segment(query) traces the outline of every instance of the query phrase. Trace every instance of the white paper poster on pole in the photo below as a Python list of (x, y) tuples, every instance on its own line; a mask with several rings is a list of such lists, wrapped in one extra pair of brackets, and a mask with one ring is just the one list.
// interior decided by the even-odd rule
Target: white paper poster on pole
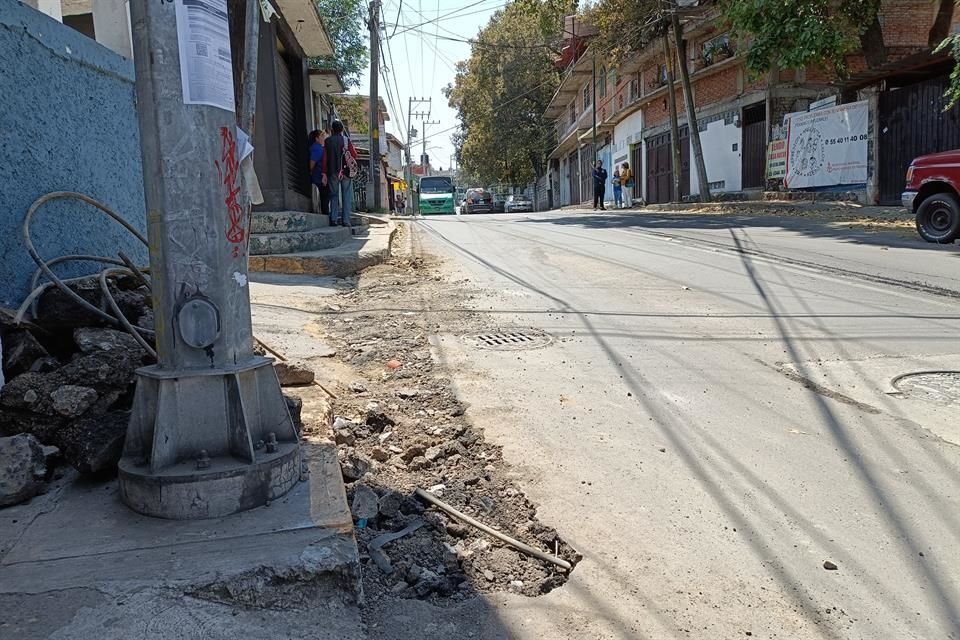
[(235, 102), (229, 26), (226, 0), (176, 0), (176, 18), (178, 35), (183, 98), (185, 104), (199, 104), (222, 108), (231, 112), (235, 111)]
[(785, 184), (791, 189), (865, 183), (867, 179), (868, 137), (869, 106), (867, 100), (790, 116), (788, 128), (788, 151)]

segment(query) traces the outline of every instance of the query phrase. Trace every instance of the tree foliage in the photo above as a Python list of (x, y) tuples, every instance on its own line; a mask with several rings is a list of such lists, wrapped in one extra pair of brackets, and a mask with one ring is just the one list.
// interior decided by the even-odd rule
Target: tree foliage
[(336, 70), (347, 89), (358, 86), (362, 73), (369, 61), (369, 51), (367, 43), (367, 4), (362, 0), (315, 0), (317, 8), (332, 42), (334, 52), (333, 56), (323, 56), (310, 59), (310, 66), (314, 68)]
[(729, 19), (734, 34), (747, 43), (746, 60), (748, 68), (755, 74), (761, 74), (773, 68), (804, 68), (818, 65), (835, 71), (840, 78), (846, 75), (846, 56), (861, 48), (861, 38), (876, 20), (881, 0), (723, 0), (722, 7), (725, 16)]
[(365, 96), (340, 94), (332, 97), (339, 118), (347, 124), (349, 128), (349, 133), (353, 134), (366, 135), (369, 133), (369, 113), (366, 105), (368, 101)]
[(617, 64), (633, 52), (639, 51), (648, 45), (652, 39), (661, 33), (664, 27), (663, 23), (658, 19), (662, 17), (662, 2), (658, 0), (599, 0), (583, 9), (580, 18), (596, 27), (598, 34), (592, 38), (591, 45), (609, 61)]
[(956, 34), (952, 34), (942, 41), (935, 50), (936, 53), (947, 51), (953, 58), (956, 64), (952, 70), (949, 79), (949, 83), (945, 95), (946, 100), (945, 111), (952, 109), (960, 102), (960, 35)]
[(461, 129), (452, 137), (460, 166), (466, 173), (488, 184), (502, 181), (508, 184), (525, 184), (545, 173), (546, 154), (553, 142), (553, 127), (543, 114), (559, 83), (559, 74), (553, 64), (560, 39), (564, 14), (572, 10), (572, 5), (556, 0), (523, 0), (510, 4), (494, 14), (475, 39), (469, 59), (458, 64), (455, 80), (443, 90), (451, 107), (457, 111)]

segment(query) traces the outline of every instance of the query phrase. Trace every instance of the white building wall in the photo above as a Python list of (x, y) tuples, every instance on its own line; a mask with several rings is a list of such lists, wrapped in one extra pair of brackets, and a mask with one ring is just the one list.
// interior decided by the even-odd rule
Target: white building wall
[[(710, 122), (705, 131), (701, 131), (700, 135), (708, 181), (712, 186), (722, 181), (723, 185), (715, 185), (710, 192), (734, 192), (742, 190), (742, 133), (740, 128), (732, 123), (726, 125), (723, 119)], [(699, 196), (699, 179), (691, 143), (691, 194)]]
[(641, 109), (626, 118), (615, 127), (614, 132), (613, 160), (618, 166), (624, 162), (632, 162), (630, 158), (630, 149), (632, 144), (640, 143), (642, 139), (643, 114)]

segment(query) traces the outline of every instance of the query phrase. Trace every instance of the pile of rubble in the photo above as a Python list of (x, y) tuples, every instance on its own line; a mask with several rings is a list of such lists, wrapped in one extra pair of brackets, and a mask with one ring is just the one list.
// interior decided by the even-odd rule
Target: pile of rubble
[[(121, 453), (129, 417), (136, 369), (149, 363), (148, 354), (132, 335), (107, 326), (105, 319), (78, 305), (59, 289), (51, 288), (39, 298), (35, 321), (18, 325), (10, 311), (0, 311), (0, 328), (2, 332), (4, 385), (0, 391), (0, 436), (19, 438), (17, 442), (30, 441), (31, 445), (56, 447), (61, 458), (84, 474), (99, 476), (113, 474)], [(121, 279), (111, 285), (113, 295), (126, 317), (139, 326), (150, 328), (153, 321), (150, 296), (147, 289), (132, 279)], [(94, 307), (106, 310), (107, 306), (97, 279), (91, 278), (70, 287)], [(16, 456), (16, 447), (5, 439), (0, 446), (5, 456)], [(0, 466), (0, 477), (9, 472)], [(5, 494), (11, 490), (4, 486), (0, 492)]]
[[(369, 560), (364, 576), (364, 591), (371, 596), (385, 592), (402, 597), (457, 602), (480, 592), (507, 590), (531, 596), (542, 595), (563, 584), (568, 576), (562, 569), (504, 545), (476, 528), (420, 502), (414, 495), (417, 488), (425, 489), (448, 504), (492, 528), (575, 565), (580, 556), (558, 536), (557, 531), (539, 522), (535, 508), (510, 479), (499, 449), (485, 442), (481, 433), (464, 422), (462, 407), (452, 399), (425, 390), (401, 389), (388, 409), (398, 412), (396, 421), (381, 409), (381, 402), (368, 401), (362, 415), (349, 419), (340, 415), (335, 419), (334, 432), (359, 541)], [(446, 411), (430, 410), (436, 420), (408, 419), (399, 406), (400, 402), (411, 407), (450, 404)]]
[[(78, 304), (58, 288), (50, 288), (39, 298), (34, 321), (18, 324), (12, 311), (0, 309), (3, 385), (0, 389), (0, 506), (21, 502), (41, 491), (53, 465), (62, 461), (76, 468), (81, 474), (101, 478), (114, 476), (123, 447), (133, 401), (137, 369), (152, 362), (152, 358), (131, 334), (112, 327), (105, 318)], [(149, 290), (134, 278), (119, 277), (110, 281), (111, 293), (122, 313), (132, 324), (147, 329), (153, 329), (152, 299)], [(94, 307), (106, 311), (109, 305), (95, 277), (70, 284), (71, 289)], [(296, 398), (286, 398), (295, 422), (299, 424), (300, 401)]]
[[(366, 270), (355, 288), (344, 290), (310, 330), (335, 348), (346, 369), (335, 390), (333, 434), (356, 526), (356, 534), (365, 566), (362, 575), (368, 610), (389, 608), (396, 599), (420, 599), (439, 606), (453, 605), (485, 593), (508, 591), (534, 597), (564, 585), (570, 574), (565, 569), (521, 551), (419, 499), (416, 490), (426, 491), (465, 515), (536, 550), (575, 565), (581, 556), (552, 528), (539, 521), (536, 508), (516, 483), (517, 474), (503, 458), (501, 448), (488, 442), (454, 392), (450, 381), (431, 355), (428, 336), (441, 325), (451, 331), (476, 331), (478, 318), (459, 307), (462, 291), (444, 282), (422, 258), (400, 259)], [(406, 311), (417, 300), (430, 300), (433, 308), (451, 310), (447, 313)]]

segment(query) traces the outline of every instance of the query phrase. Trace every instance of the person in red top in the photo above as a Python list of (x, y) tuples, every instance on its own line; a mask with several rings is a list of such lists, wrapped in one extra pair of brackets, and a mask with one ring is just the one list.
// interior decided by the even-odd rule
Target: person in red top
[(352, 179), (358, 172), (357, 153), (352, 143), (344, 134), (344, 127), (341, 121), (335, 119), (331, 125), (331, 134), (324, 142), (324, 151), (322, 159), (322, 184), (329, 186), (330, 200), (330, 225), (352, 226), (350, 218), (353, 196)]

